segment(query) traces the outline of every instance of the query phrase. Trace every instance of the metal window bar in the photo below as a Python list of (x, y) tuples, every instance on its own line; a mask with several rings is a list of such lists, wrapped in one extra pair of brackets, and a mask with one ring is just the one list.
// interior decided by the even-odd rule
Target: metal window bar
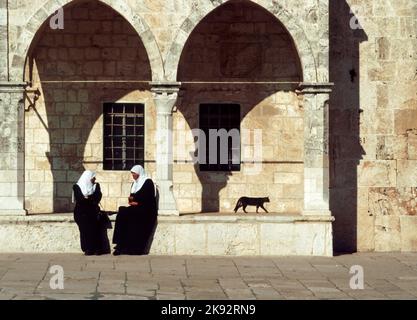
[[(112, 161), (111, 168), (113, 169), (115, 168), (114, 161), (115, 156), (114, 155), (114, 140), (115, 139), (111, 138), (111, 147)], [(115, 136), (114, 135), (114, 105), (111, 106), (112, 111), (111, 120), (111, 137)]]
[(122, 127), (122, 169), (125, 170), (126, 170), (126, 106), (127, 105), (123, 104), (123, 108)]
[[(136, 139), (134, 139), (134, 144), (133, 157), (135, 163), (136, 161)], [(134, 123), (133, 129), (134, 135), (135, 137), (136, 135), (136, 118), (138, 117), (134, 117), (133, 123)], [(137, 114), (137, 110), (136, 106), (134, 107), (135, 111), (134, 109), (135, 114)]]
[[(209, 136), (209, 129), (224, 129), (228, 131), (232, 129), (238, 129), (240, 132), (240, 105), (232, 104), (202, 104), (200, 107), (200, 127), (206, 135), (207, 139)], [(209, 161), (210, 156), (209, 153), (209, 141), (205, 142), (208, 149), (206, 149), (206, 164), (200, 164), (200, 171), (240, 171), (240, 164), (233, 164), (233, 156), (235, 152), (238, 155), (240, 160), (240, 146), (237, 148), (233, 148), (232, 140), (231, 136), (228, 140), (228, 164), (221, 164), (220, 159), (220, 143), (217, 143), (217, 164), (210, 164)]]
[[(110, 104), (105, 104), (104, 111), (104, 161), (104, 170), (126, 170), (135, 164), (144, 164), (144, 104), (131, 104), (127, 103), (123, 104), (112, 103)], [(143, 121), (138, 121), (140, 117)]]

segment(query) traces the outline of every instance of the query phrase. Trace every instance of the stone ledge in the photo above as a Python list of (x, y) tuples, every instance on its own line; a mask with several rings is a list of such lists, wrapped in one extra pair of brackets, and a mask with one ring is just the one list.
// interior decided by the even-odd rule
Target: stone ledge
[(27, 82), (18, 82), (4, 81), (0, 81), (0, 92), (5, 93), (11, 93), (20, 92), (24, 92), (25, 88), (26, 86), (27, 88), (28, 84)]
[[(210, 213), (206, 214), (199, 213), (197, 214), (183, 214), (179, 216), (158, 216), (158, 223), (254, 223), (258, 222), (271, 223), (285, 223), (308, 222), (332, 222), (336, 219), (332, 216), (326, 215), (316, 215), (306, 216), (300, 215), (266, 214), (254, 214), (240, 215), (219, 213), (221, 214)], [(25, 224), (45, 222), (67, 223), (65, 222), (75, 223), (72, 213), (67, 213), (59, 214), (35, 214), (23, 216), (3, 215), (5, 216), (0, 215), (0, 224)], [(111, 221), (115, 221), (117, 215), (110, 216)]]

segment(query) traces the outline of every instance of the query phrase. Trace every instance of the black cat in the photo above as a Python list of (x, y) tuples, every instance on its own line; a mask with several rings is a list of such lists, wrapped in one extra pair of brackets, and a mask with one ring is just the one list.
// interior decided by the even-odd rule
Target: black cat
[(269, 197), (261, 198), (260, 198), (241, 197), (238, 201), (234, 210), (235, 214), (241, 206), (242, 208), (243, 206), (243, 210), (246, 214), (246, 207), (249, 206), (256, 206), (256, 211), (258, 214), (258, 210), (260, 206), (264, 211), (268, 213), (264, 206), (264, 203), (270, 202), (270, 201)]

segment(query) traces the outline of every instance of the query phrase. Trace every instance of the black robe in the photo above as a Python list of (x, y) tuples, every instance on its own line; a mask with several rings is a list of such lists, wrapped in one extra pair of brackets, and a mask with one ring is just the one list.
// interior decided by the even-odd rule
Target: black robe
[(144, 254), (148, 253), (148, 245), (155, 229), (157, 220), (157, 209), (154, 184), (151, 179), (147, 179), (139, 191), (131, 195), (139, 205), (126, 207), (120, 207), (117, 215), (113, 238), (113, 243), (116, 244), (116, 249), (122, 253), (127, 254)]
[(96, 188), (94, 193), (86, 199), (85, 198), (79, 186), (76, 184), (73, 186), (74, 196), (76, 203), (74, 210), (74, 219), (78, 226), (80, 233), (81, 248), (83, 252), (88, 252), (92, 254), (101, 254), (110, 253), (110, 247), (107, 235), (107, 230), (98, 217), (100, 209), (99, 206), (102, 196), (100, 185), (96, 183)]

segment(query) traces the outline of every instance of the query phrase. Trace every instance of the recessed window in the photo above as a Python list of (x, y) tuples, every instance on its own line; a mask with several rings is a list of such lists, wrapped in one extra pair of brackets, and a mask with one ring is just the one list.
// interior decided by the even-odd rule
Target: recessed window
[(144, 105), (135, 103), (104, 103), (104, 153), (103, 166), (104, 170), (130, 170), (130, 168), (137, 164), (144, 165)]
[(200, 130), (204, 133), (204, 137), (199, 137), (198, 140), (199, 145), (198, 150), (199, 165), (200, 171), (240, 171), (241, 161), (240, 119), (240, 105), (236, 104), (200, 104), (199, 117)]

